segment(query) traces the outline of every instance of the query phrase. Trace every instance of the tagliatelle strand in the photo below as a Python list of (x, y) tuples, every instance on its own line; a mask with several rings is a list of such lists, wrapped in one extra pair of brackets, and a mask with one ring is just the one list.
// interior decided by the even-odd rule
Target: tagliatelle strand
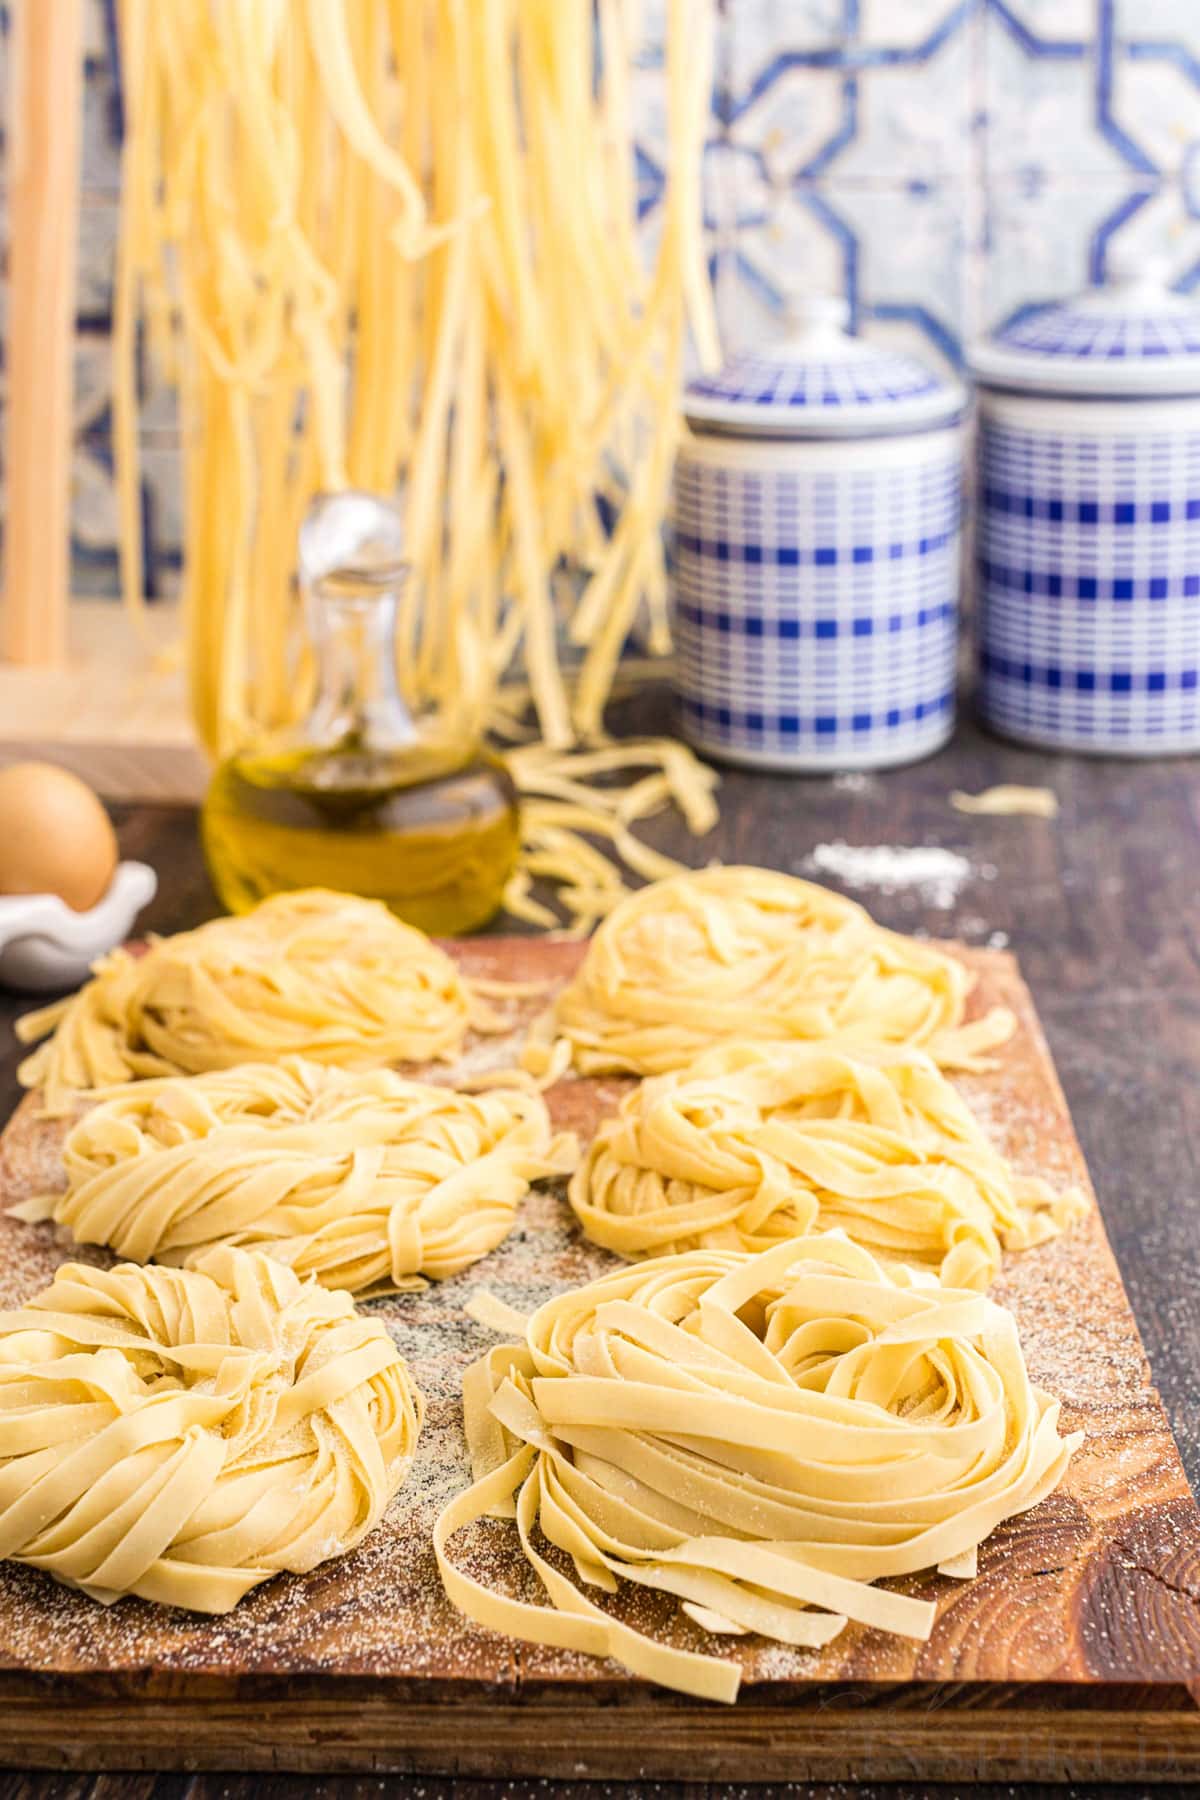
[(304, 1572), (356, 1545), (376, 1525), (410, 1469), (423, 1406), (383, 1322), (360, 1315), (347, 1295), (329, 1293), (267, 1257), (225, 1248), (211, 1252), (196, 1269), (60, 1267), (51, 1285), (21, 1308), (0, 1312), (0, 1557), (37, 1567), (107, 1605), (125, 1594), (206, 1613), (223, 1613), (278, 1571)]
[(584, 1074), (622, 1071), (652, 1075), (683, 1068), (715, 1043), (836, 1040), (845, 1045), (905, 1046), (923, 1049), (943, 1067), (972, 1068), (1013, 1033), (1014, 1016), (1001, 1007), (970, 1023), (964, 1015), (975, 977), (953, 954), (879, 927), (860, 905), (816, 884), (760, 868), (731, 866), (678, 875), (643, 888), (620, 903), (599, 926), (579, 973), (532, 1033), (524, 1058), (535, 1074), (546, 1065), (558, 1036), (569, 1041), (575, 1066)]
[(950, 1287), (985, 1289), (995, 1276), (1004, 1250), (1026, 1249), (1055, 1235), (1087, 1209), (1079, 1190), (1056, 1193), (1041, 1178), (1019, 1178), (986, 1137), (961, 1098), (927, 1055), (911, 1050), (844, 1051), (832, 1045), (726, 1046), (704, 1055), (685, 1071), (646, 1080), (624, 1099), (616, 1116), (603, 1122), (570, 1184), (569, 1200), (588, 1238), (627, 1259), (705, 1248), (757, 1251), (817, 1231), (840, 1229), (886, 1263), (905, 1262), (928, 1268)]
[(351, 1073), (292, 1058), (195, 1076), (140, 1082), (105, 1098), (71, 1129), (65, 1144), (66, 1192), (38, 1196), (12, 1210), (28, 1221), (52, 1217), (80, 1243), (102, 1243), (139, 1262), (190, 1263), (219, 1242), (265, 1252), (325, 1285), (371, 1296), (425, 1285), (422, 1276), (445, 1280), (476, 1261), (505, 1239), (531, 1181), (569, 1172), (578, 1158), (574, 1138), (554, 1134), (541, 1096), (511, 1087), (471, 1096), (440, 1086), (405, 1080), (387, 1068)]
[[(582, 1590), (603, 1596), (628, 1581), (676, 1598), (690, 1618), (711, 1633), (756, 1633), (796, 1647), (820, 1648), (850, 1621), (919, 1639), (928, 1638), (936, 1610), (930, 1600), (875, 1587), (874, 1582), (936, 1568), (958, 1577), (974, 1573), (976, 1549), (1000, 1522), (1033, 1506), (1057, 1486), (1082, 1435), (1059, 1436), (1058, 1403), (1029, 1382), (1013, 1318), (984, 1296), (885, 1268), (837, 1232), (747, 1255), (708, 1249), (634, 1265), (549, 1301), (528, 1320), (523, 1343), (498, 1347), (467, 1372), (463, 1403), (477, 1481), (439, 1517), (433, 1540), (447, 1595), (472, 1620), (519, 1638), (612, 1657), (639, 1675), (691, 1694), (732, 1701), (740, 1679), (735, 1664), (648, 1637), (619, 1621)], [(490, 1513), (515, 1519), (522, 1553), (547, 1593), (548, 1606), (512, 1600), (456, 1565), (449, 1551), (454, 1533)]]
[[(514, 708), (505, 684), (524, 675), (536, 732), (562, 756), (599, 738), (623, 647), (638, 624), (656, 656), (667, 650), (663, 537), (689, 323), (703, 365), (720, 360), (702, 231), (702, 174), (712, 86), (714, 0), (670, 0), (656, 45), (634, 0), (185, 0), (120, 0), (125, 121), (114, 393), (123, 590), (135, 623), (142, 616), (137, 405), (143, 337), (159, 379), (178, 393), (185, 461), (182, 589), (189, 703), (204, 748), (219, 758), (303, 715), (312, 673), (292, 582), (298, 524), (315, 494), (352, 485), (403, 498), (413, 570), (402, 601), (397, 676), (412, 713), (445, 739), (510, 733)], [(552, 844), (533, 813), (511, 901), (524, 919), (553, 926), (557, 917), (525, 892), (533, 874), (561, 883), (575, 929), (585, 930), (624, 893), (625, 843), (589, 844), (589, 823), (557, 828)], [(630, 90), (648, 50), (665, 64), (666, 144), (654, 248), (641, 225)], [(686, 754), (660, 740), (670, 798), (688, 809)], [(524, 757), (518, 787), (537, 797), (536, 768)], [(607, 799), (598, 787), (594, 812), (603, 838)], [(569, 667), (565, 639), (583, 654)]]

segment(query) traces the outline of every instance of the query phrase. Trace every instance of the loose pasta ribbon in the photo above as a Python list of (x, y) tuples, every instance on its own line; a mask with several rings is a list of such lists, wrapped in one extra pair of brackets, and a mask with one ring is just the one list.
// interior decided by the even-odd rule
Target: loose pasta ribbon
[[(1029, 1382), (1012, 1316), (984, 1296), (883, 1266), (838, 1232), (760, 1252), (694, 1251), (627, 1267), (543, 1305), (526, 1324), (522, 1343), (497, 1347), (467, 1373), (463, 1404), (476, 1481), (442, 1511), (433, 1538), (446, 1593), (470, 1619), (519, 1638), (612, 1657), (635, 1674), (694, 1695), (732, 1701), (741, 1677), (733, 1662), (647, 1637), (593, 1600), (627, 1582), (677, 1598), (692, 1621), (717, 1634), (757, 1633), (791, 1647), (820, 1648), (849, 1621), (923, 1640), (933, 1628), (934, 1602), (873, 1584), (935, 1568), (960, 1578), (974, 1574), (977, 1548), (1000, 1522), (1033, 1506), (1057, 1486), (1082, 1436), (1059, 1436), (1057, 1402)], [(543, 1585), (549, 1606), (496, 1592), (452, 1561), (451, 1538), (488, 1513), (515, 1518), (522, 1554)]]

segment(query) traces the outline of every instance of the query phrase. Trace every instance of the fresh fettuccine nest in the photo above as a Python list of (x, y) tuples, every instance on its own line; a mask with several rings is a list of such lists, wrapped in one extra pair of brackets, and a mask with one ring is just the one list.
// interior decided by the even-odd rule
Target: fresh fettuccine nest
[(281, 1570), (304, 1572), (356, 1545), (374, 1526), (406, 1477), (417, 1439), (422, 1404), (383, 1322), (359, 1315), (346, 1294), (331, 1294), (263, 1255), (222, 1248), (188, 1271), (124, 1265), (108, 1271), (70, 1264), (60, 1268), (50, 1286), (21, 1309), (0, 1313), (0, 1556), (31, 1565), (107, 1604), (126, 1594), (212, 1614), (227, 1612), (250, 1590)]
[(104, 1243), (133, 1260), (182, 1264), (220, 1241), (262, 1250), (327, 1286), (374, 1294), (422, 1286), (422, 1274), (440, 1280), (460, 1272), (504, 1240), (531, 1181), (569, 1172), (578, 1160), (575, 1139), (554, 1134), (541, 1096), (522, 1089), (464, 1095), (446, 1087), (405, 1080), (389, 1069), (347, 1073), (289, 1057), (281, 1062), (133, 1084), (104, 1099), (72, 1129), (65, 1144), (66, 1193), (40, 1196), (13, 1209), (28, 1221), (52, 1216), (82, 1243)]
[(570, 1201), (588, 1237), (628, 1259), (711, 1246), (757, 1252), (785, 1239), (838, 1227), (883, 1260), (911, 1262), (930, 1268), (952, 1287), (986, 1289), (999, 1267), (1002, 1250), (1025, 1249), (1056, 1234), (1087, 1207), (1078, 1189), (1058, 1195), (1041, 1179), (1018, 1177), (986, 1137), (959, 1095), (925, 1054), (907, 1050), (848, 1053), (831, 1046), (728, 1046), (709, 1052), (686, 1072), (648, 1079), (624, 1099), (618, 1115), (604, 1122), (570, 1184)]
[(295, 1053), (319, 1062), (357, 1068), (451, 1057), (460, 1050), (468, 1028), (493, 1029), (499, 1022), (445, 954), (421, 932), (399, 921), (380, 903), (318, 889), (275, 895), (244, 916), (214, 920), (192, 931), (153, 941), (142, 958), (117, 950), (96, 965), (96, 975), (74, 997), (22, 1019), (17, 1029), (25, 1042), (53, 1033), (20, 1067), (22, 1084), (42, 1088), (47, 1111), (67, 1112), (76, 1093), (147, 1077), (208, 1071)]
[(862, 907), (818, 885), (756, 867), (714, 867), (657, 882), (628, 897), (598, 928), (579, 973), (531, 1035), (525, 1061), (537, 1073), (557, 1070), (568, 1059), (585, 1075), (617, 1070), (651, 1075), (684, 1068), (716, 1042), (838, 1039), (845, 1044), (922, 1047), (943, 1067), (969, 1068), (1012, 1034), (1015, 1020), (1004, 1008), (965, 1024), (966, 1003), (975, 979), (953, 955), (879, 927)]
[[(733, 1663), (648, 1638), (595, 1603), (538, 1544), (534, 1530), (573, 1561), (576, 1575), (592, 1591), (615, 1593), (623, 1580), (677, 1597), (694, 1623), (715, 1634), (754, 1632), (792, 1646), (828, 1644), (848, 1619), (923, 1640), (933, 1627), (934, 1603), (870, 1585), (936, 1567), (954, 1577), (974, 1574), (977, 1547), (1000, 1522), (1033, 1506), (1056, 1487), (1081, 1436), (1059, 1437), (1058, 1403), (1029, 1383), (1012, 1315), (978, 1293), (947, 1289), (902, 1269), (889, 1274), (868, 1252), (834, 1232), (751, 1255), (700, 1250), (625, 1268), (543, 1305), (525, 1325), (524, 1343), (497, 1348), (468, 1372), (463, 1398), (477, 1481), (443, 1510), (433, 1537), (447, 1596), (472, 1619), (518, 1638), (613, 1657), (635, 1674), (699, 1696), (732, 1701), (740, 1678)], [(447, 1550), (453, 1534), (489, 1513), (513, 1516), (523, 1552), (553, 1604), (541, 1607), (495, 1591), (455, 1566)]]

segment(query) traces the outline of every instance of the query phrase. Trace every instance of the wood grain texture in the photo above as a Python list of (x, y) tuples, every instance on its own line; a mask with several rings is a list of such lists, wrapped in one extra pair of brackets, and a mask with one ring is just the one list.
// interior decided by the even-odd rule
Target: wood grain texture
[[(981, 943), (1001, 931), (1020, 953), (1097, 1186), (1106, 1225), (1186, 1469), (1200, 1488), (1200, 1231), (1196, 1206), (1200, 1174), (1200, 765), (1191, 759), (1133, 762), (1043, 754), (989, 737), (965, 714), (949, 747), (928, 761), (876, 777), (802, 779), (725, 771), (718, 827), (703, 840), (692, 840), (677, 817), (665, 812), (643, 828), (656, 847), (687, 862), (749, 860), (803, 874), (812, 848), (829, 841), (891, 846), (939, 845), (964, 857), (969, 877), (947, 897), (905, 883), (856, 893), (888, 926)], [(564, 1789), (560, 1780), (392, 1775), (327, 1777), (279, 1774), (50, 1774), (45, 1769), (0, 1776), (0, 1800), (309, 1800), (313, 1793), (348, 1800), (541, 1800)], [(570, 1800), (851, 1800), (930, 1800), (927, 1780), (775, 1783), (758, 1769), (758, 1745), (747, 1736), (742, 1765), (730, 1780), (704, 1781), (683, 1755), (662, 1782), (573, 1781)], [(121, 853), (148, 861), (160, 871), (159, 893), (144, 917), (145, 928), (172, 932), (201, 922), (219, 910), (199, 853), (195, 813), (186, 807), (116, 807)], [(948, 806), (950, 789), (978, 790), (999, 781), (1050, 785), (1061, 800), (1058, 820), (963, 816)], [(609, 720), (619, 734), (671, 731), (674, 723), (669, 696), (662, 687), (613, 706)], [(936, 1790), (948, 1800), (1053, 1800), (1062, 1786), (974, 1778)], [(1117, 1787), (1101, 1760), (1095, 1780), (1077, 1770), (1068, 1787), (1071, 1800), (1122, 1800), (1151, 1791), (1149, 1777)], [(18, 1047), (0, 1029), (0, 1114), (15, 1102)], [(1200, 1780), (1158, 1775), (1173, 1797), (1200, 1800)], [(29, 1002), (0, 993), (0, 1027), (6, 1026)]]
[(65, 611), (66, 655), (56, 666), (30, 667), (0, 664), (0, 766), (17, 760), (44, 760), (72, 770), (103, 796), (146, 801), (199, 802), (210, 774), (207, 760), (197, 746), (187, 710), (182, 671), (165, 669), (159, 659), (179, 640), (181, 625), (177, 608), (148, 608), (143, 622), (148, 642), (142, 643), (121, 607), (110, 601), (76, 601)]
[[(0, 1693), (9, 1726), (0, 1760), (63, 1767), (376, 1769), (581, 1776), (744, 1778), (749, 1745), (758, 1779), (888, 1777), (1027, 1779), (1200, 1776), (1200, 1525), (1098, 1213), (1068, 1237), (1008, 1262), (995, 1292), (1017, 1312), (1032, 1375), (1064, 1399), (1064, 1427), (1088, 1433), (1059, 1493), (988, 1540), (975, 1583), (925, 1577), (903, 1584), (939, 1600), (933, 1638), (923, 1646), (853, 1627), (818, 1655), (749, 1641), (736, 1647), (747, 1682), (736, 1708), (706, 1706), (651, 1691), (613, 1667), (476, 1631), (445, 1605), (433, 1571), (427, 1531), (444, 1496), (464, 1476), (458, 1410), (460, 1368), (490, 1340), (463, 1320), (462, 1303), (482, 1280), (509, 1301), (525, 1306), (612, 1263), (578, 1238), (558, 1195), (531, 1195), (518, 1232), (483, 1268), (433, 1290), (372, 1304), (384, 1312), (431, 1404), (415, 1480), (360, 1551), (305, 1578), (279, 1578), (221, 1621), (200, 1619), (128, 1601), (106, 1613), (29, 1570), (0, 1570)], [(1010, 1155), (1060, 1181), (1088, 1179), (1029, 997), (1010, 956), (974, 950), (979, 1005), (1013, 1004), (1023, 1027), (998, 1073), (962, 1083)], [(581, 952), (573, 944), (477, 940), (454, 952), (475, 972), (564, 978)], [(58, 1131), (36, 1123), (27, 1103), (0, 1147), (0, 1183), (12, 1198), (55, 1175)], [(64, 1253), (48, 1230), (0, 1220), (0, 1296), (6, 1302), (40, 1284)], [(557, 1120), (588, 1130), (625, 1084), (569, 1080), (550, 1094)], [(515, 1578), (509, 1527), (495, 1524), (456, 1540), (456, 1550), (501, 1582)], [(621, 1595), (625, 1615), (680, 1643), (702, 1640), (661, 1596)]]

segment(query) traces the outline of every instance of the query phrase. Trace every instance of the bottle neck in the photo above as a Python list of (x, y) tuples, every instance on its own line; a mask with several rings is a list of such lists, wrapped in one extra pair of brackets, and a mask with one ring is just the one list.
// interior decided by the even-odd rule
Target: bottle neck
[(416, 744), (419, 735), (397, 682), (395, 641), (398, 603), (395, 591), (334, 593), (322, 582), (313, 596), (313, 634), (318, 660), (318, 688), (309, 728), (312, 736), (326, 744), (350, 740), (362, 748), (397, 749)]

